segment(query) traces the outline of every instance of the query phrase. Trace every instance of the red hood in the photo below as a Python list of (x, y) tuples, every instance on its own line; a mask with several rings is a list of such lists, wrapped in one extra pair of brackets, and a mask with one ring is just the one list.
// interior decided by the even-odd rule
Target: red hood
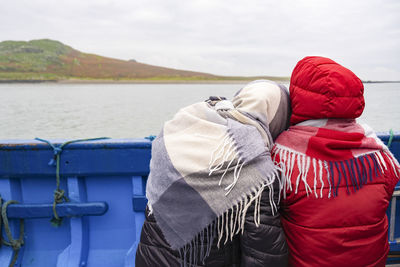
[(290, 94), (292, 109), (291, 124), (296, 124), (302, 121), (311, 119), (332, 118), (357, 118), (362, 114), (365, 104), (363, 95), (364, 89), (362, 82), (353, 72), (330, 59), (322, 57), (307, 57), (298, 62), (292, 73), (290, 84)]

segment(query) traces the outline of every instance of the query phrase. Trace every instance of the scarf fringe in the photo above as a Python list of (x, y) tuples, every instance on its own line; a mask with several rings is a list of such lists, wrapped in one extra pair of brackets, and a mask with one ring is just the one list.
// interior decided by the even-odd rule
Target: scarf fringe
[[(224, 165), (226, 165), (223, 174), (222, 174), (218, 185), (221, 186), (224, 177), (227, 172), (235, 159), (237, 159), (236, 165), (234, 169), (234, 177), (232, 183), (225, 187), (225, 191), (227, 191), (224, 195), (228, 195), (237, 183), (242, 168), (245, 163), (237, 151), (235, 145), (235, 141), (227, 133), (222, 139), (222, 140), (214, 151), (212, 152), (209, 164), (209, 177), (215, 172), (223, 169)], [(227, 165), (225, 163), (229, 161)]]
[(254, 204), (254, 222), (257, 227), (260, 225), (261, 207), (261, 199), (263, 191), (267, 188), (269, 189), (269, 200), (273, 216), (278, 210), (278, 203), (275, 203), (273, 196), (274, 196), (274, 189), (273, 184), (277, 178), (279, 181), (279, 189), (280, 191), (283, 187), (280, 179), (279, 168), (276, 168), (263, 184), (253, 188), (251, 193), (245, 196), (230, 209), (217, 218), (197, 235), (193, 240), (178, 250), (181, 261), (181, 266), (185, 267), (194, 265), (195, 267), (197, 265), (199, 260), (203, 265), (207, 257), (210, 255), (211, 249), (215, 239), (217, 239), (217, 247), (220, 248), (221, 244), (225, 245), (229, 240), (232, 241), (235, 235), (244, 233), (245, 221), (246, 215), (249, 207)]
[[(340, 184), (343, 178), (346, 184), (346, 191), (349, 195), (353, 191), (357, 191), (370, 181), (380, 176), (390, 167), (398, 178), (400, 174), (400, 166), (398, 162), (394, 157), (389, 150), (374, 151), (366, 153), (351, 159), (340, 161), (329, 161), (316, 159), (303, 154), (281, 145), (275, 144), (272, 153), (274, 162), (279, 165), (282, 170), (283, 198), (286, 198), (287, 192), (294, 191), (296, 195), (301, 181), (303, 183), (307, 196), (313, 195), (317, 198), (322, 198), (325, 185), (327, 184), (329, 189), (328, 198), (337, 197)], [(299, 170), (297, 177), (293, 177), (293, 171), (296, 165)], [(309, 172), (313, 173), (313, 179), (307, 179)], [(387, 166), (384, 157), (390, 162), (390, 166)], [(276, 157), (279, 155), (280, 162), (276, 163)], [(295, 188), (291, 187), (293, 182), (295, 182)]]

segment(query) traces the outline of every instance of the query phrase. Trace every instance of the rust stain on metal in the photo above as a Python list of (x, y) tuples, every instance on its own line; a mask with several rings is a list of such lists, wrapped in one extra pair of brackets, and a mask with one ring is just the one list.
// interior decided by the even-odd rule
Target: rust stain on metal
[(10, 150), (14, 148), (19, 148), (25, 146), (30, 147), (32, 147), (28, 149), (38, 150), (37, 149), (38, 143), (0, 143), (0, 149), (3, 149)]

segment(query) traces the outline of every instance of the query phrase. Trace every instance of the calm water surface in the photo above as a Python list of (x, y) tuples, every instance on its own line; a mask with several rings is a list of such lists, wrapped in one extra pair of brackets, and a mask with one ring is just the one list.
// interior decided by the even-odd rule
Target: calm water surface
[[(178, 109), (192, 103), (205, 100), (209, 95), (218, 95), (230, 98), (245, 84), (52, 84), (0, 84), (0, 139), (31, 139), (37, 137), (49, 139), (59, 138), (66, 139), (84, 138), (106, 136), (114, 138), (130, 138), (143, 137), (154, 134), (158, 134), (164, 121), (170, 119)], [(390, 129), (400, 132), (400, 84), (365, 84), (365, 90), (366, 108), (360, 120), (367, 123), (378, 131), (386, 131)]]

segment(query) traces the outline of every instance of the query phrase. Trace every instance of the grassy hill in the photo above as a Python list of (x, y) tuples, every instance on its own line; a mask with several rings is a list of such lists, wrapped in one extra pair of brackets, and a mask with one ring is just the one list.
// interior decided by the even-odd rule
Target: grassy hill
[[(24, 41), (6, 41), (0, 42), (0, 80), (14, 81), (73, 80), (88, 80), (92, 81), (101, 80), (106, 80), (115, 81), (120, 80), (135, 81), (140, 80), (149, 81), (187, 81), (202, 80), (206, 81), (227, 80), (249, 80), (256, 77), (225, 77), (204, 73), (189, 71), (179, 70), (140, 63), (133, 60), (128, 61), (104, 57), (97, 55), (80, 52), (60, 42), (47, 39)], [(276, 77), (262, 77), (277, 80), (282, 80), (282, 78)]]

